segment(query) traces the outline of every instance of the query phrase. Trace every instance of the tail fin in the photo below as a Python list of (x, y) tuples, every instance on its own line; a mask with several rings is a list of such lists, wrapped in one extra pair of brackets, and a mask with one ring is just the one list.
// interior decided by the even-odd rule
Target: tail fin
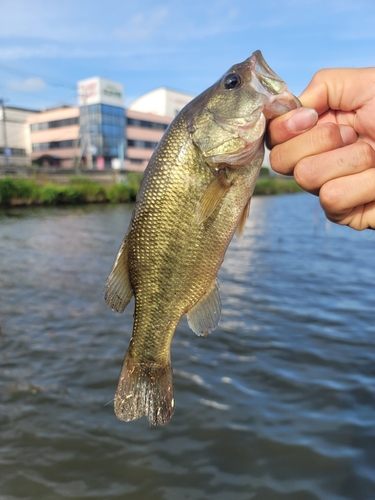
[(137, 419), (145, 415), (151, 424), (156, 425), (164, 425), (172, 418), (174, 411), (174, 397), (172, 368), (170, 362), (164, 365), (153, 363), (142, 362), (142, 363), (137, 362), (127, 353), (124, 360), (115, 397), (114, 410), (116, 415), (120, 420), (129, 421)]

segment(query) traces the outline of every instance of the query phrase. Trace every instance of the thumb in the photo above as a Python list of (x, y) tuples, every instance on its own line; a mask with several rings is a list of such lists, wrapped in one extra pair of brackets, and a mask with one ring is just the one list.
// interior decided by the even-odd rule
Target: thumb
[(314, 109), (307, 107), (300, 107), (271, 120), (268, 125), (266, 142), (269, 149), (276, 145), (284, 142), (312, 128), (318, 122), (318, 114)]

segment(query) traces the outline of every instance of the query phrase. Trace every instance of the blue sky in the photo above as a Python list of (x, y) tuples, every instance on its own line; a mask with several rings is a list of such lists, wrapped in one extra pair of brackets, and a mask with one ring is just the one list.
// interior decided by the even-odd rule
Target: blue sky
[(213, 83), (233, 64), (245, 60), (255, 49), (260, 49), (270, 66), (284, 79), (295, 94), (299, 94), (308, 83), (315, 71), (323, 67), (358, 67), (375, 65), (375, 0), (262, 0), (199, 0), (104, 0), (1, 0), (0, 33), (0, 98), (5, 98), (8, 105), (37, 109), (76, 103), (76, 82), (81, 79), (98, 76), (121, 82), (125, 89), (126, 103), (159, 86), (165, 86), (197, 95)]

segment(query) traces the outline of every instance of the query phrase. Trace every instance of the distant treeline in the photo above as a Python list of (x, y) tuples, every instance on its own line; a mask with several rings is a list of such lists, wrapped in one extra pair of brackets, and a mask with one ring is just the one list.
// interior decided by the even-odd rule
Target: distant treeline
[[(67, 184), (57, 184), (47, 180), (43, 182), (28, 179), (6, 178), (0, 178), (0, 206), (39, 205), (53, 205), (99, 203), (122, 203), (134, 201), (140, 184), (141, 174), (137, 173), (129, 173), (124, 182), (108, 186), (104, 186), (92, 180), (81, 177), (72, 177)], [(254, 195), (264, 195), (289, 193), (301, 191), (293, 179), (283, 179), (271, 177), (262, 177), (258, 180)]]

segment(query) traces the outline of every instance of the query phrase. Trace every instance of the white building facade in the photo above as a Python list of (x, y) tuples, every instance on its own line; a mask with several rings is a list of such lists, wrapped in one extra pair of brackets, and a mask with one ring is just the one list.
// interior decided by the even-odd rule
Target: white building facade
[(195, 97), (193, 95), (176, 91), (163, 87), (161, 87), (143, 95), (134, 101), (128, 108), (129, 110), (150, 113), (156, 115), (174, 117)]
[(5, 165), (22, 166), (30, 164), (31, 160), (31, 153), (30, 128), (27, 120), (29, 116), (37, 114), (38, 111), (12, 107), (0, 107), (0, 165)]

